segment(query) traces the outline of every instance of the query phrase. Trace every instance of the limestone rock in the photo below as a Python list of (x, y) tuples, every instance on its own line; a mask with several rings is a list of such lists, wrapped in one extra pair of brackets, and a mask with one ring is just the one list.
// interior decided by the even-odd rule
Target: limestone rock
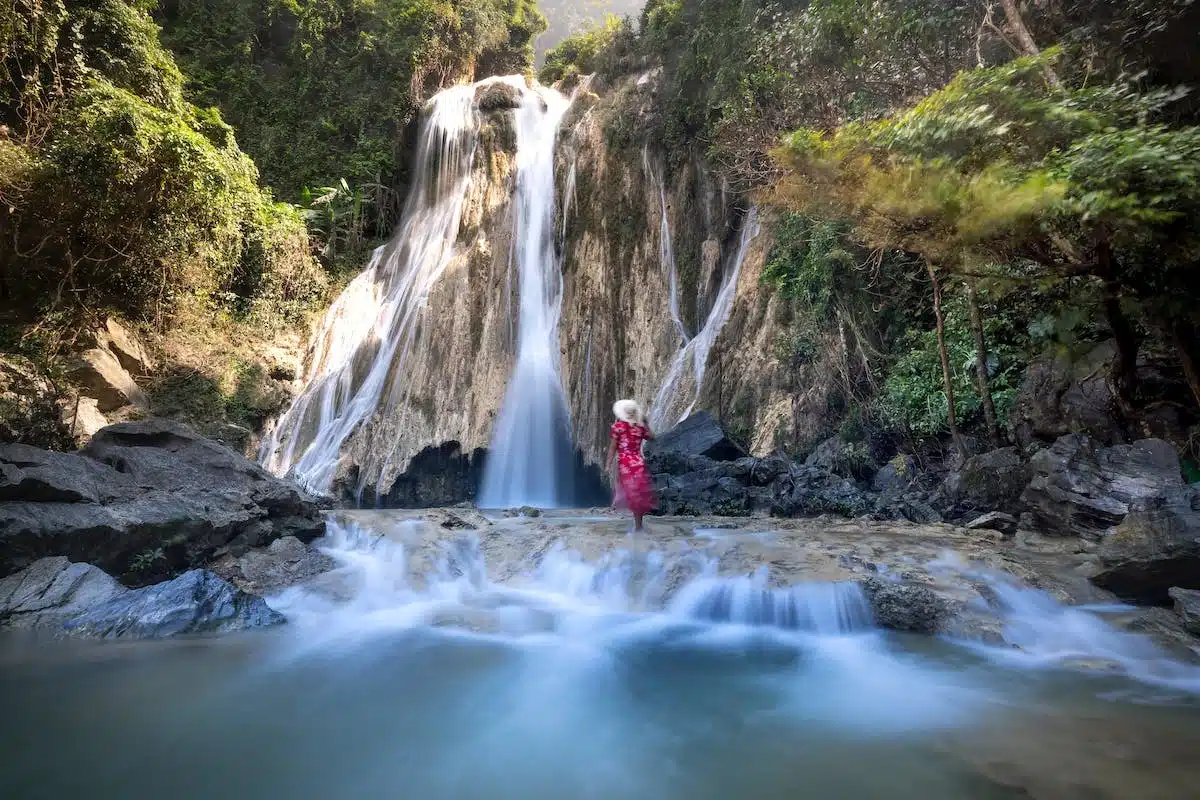
[(809, 466), (795, 468), (787, 475), (780, 478), (772, 488), (772, 515), (790, 517), (831, 513), (847, 517), (860, 516), (873, 508), (873, 500), (852, 481)]
[(0, 580), (0, 627), (27, 628), (40, 628), (58, 625), (73, 615), (102, 604), (129, 591), (100, 569), (86, 564), (72, 564), (67, 558), (55, 557), (37, 561), (25, 570)]
[(120, 639), (143, 639), (164, 638), (183, 634), (224, 633), (283, 624), (285, 620), (283, 616), (269, 607), (263, 599), (242, 592), (208, 570), (194, 570), (165, 583), (137, 590), (128, 591), (72, 617), (62, 627), (68, 635), (89, 638)]
[(1031, 477), (1031, 469), (1021, 458), (1015, 448), (1010, 447), (994, 450), (969, 458), (961, 468), (951, 473), (945, 480), (942, 489), (945, 496), (959, 516), (966, 516), (973, 512), (1002, 511), (1009, 513), (1020, 513), (1020, 498)]
[(1009, 514), (1001, 512), (989, 512), (969, 522), (965, 527), (969, 530), (989, 530), (998, 531), (1007, 536), (1015, 535), (1019, 524), (1018, 519)]
[(1179, 458), (1170, 444), (1160, 440), (1143, 440), (1130, 445), (1104, 447), (1090, 437), (1073, 434), (1061, 438), (1051, 447), (1037, 453), (1032, 460), (1033, 476), (1023, 496), (1033, 515), (1035, 526), (1049, 535), (1099, 537), (1123, 521), (1134, 503), (1150, 500), (1182, 486)]
[(97, 338), (100, 345), (110, 351), (117, 359), (123, 368), (134, 375), (144, 375), (152, 371), (152, 361), (140, 340), (130, 331), (114, 319), (109, 318)]
[(669, 431), (660, 435), (657, 439), (647, 444), (646, 453), (652, 472), (659, 472), (653, 465), (654, 459), (684, 456), (702, 456), (719, 461), (733, 461), (745, 456), (744, 451), (730, 439), (708, 412), (702, 411), (691, 415)]
[(66, 556), (73, 561), (94, 564), (132, 585), (145, 585), (205, 564), (218, 552), (246, 551), (288, 535), (310, 542), (325, 532), (320, 505), (312, 498), (225, 447), (205, 439), (177, 424), (158, 419), (106, 427), (78, 454), (51, 453), (20, 445), (0, 446), (0, 501), (0, 533), (0, 576), (8, 575), (48, 556)]
[(79, 396), (73, 400), (60, 402), (61, 416), (62, 423), (70, 432), (73, 439), (78, 446), (85, 446), (90, 440), (94, 434), (109, 425), (109, 421), (99, 409), (98, 402), (95, 398)]
[(146, 401), (144, 394), (114, 354), (107, 349), (98, 347), (85, 351), (77, 356), (70, 367), (69, 374), (72, 379), (83, 386), (88, 395), (97, 399), (100, 412), (114, 411), (129, 404), (144, 405)]
[(479, 86), (476, 90), (475, 102), (480, 111), (487, 112), (515, 109), (520, 107), (521, 100), (519, 91), (513, 86), (504, 82), (496, 81)]
[(1048, 440), (1074, 433), (1089, 435), (1103, 442), (1110, 442), (1119, 435), (1114, 422), (1119, 416), (1117, 404), (1108, 381), (1108, 369), (1116, 351), (1114, 342), (1108, 341), (1081, 355), (1061, 351), (1034, 361), (1028, 368), (1014, 400), (1012, 422), (1022, 444), (1037, 438)]
[(1099, 555), (1105, 568), (1091, 579), (1094, 583), (1126, 599), (1153, 604), (1166, 604), (1171, 588), (1200, 589), (1200, 489), (1182, 486), (1162, 496), (1140, 501), (1137, 506), (1110, 535), (1102, 539)]
[(1174, 610), (1179, 615), (1188, 631), (1200, 637), (1200, 591), (1174, 587), (1169, 590), (1169, 597), (1174, 601)]
[(272, 542), (268, 548), (252, 550), (239, 558), (228, 557), (220, 560), (212, 566), (212, 571), (245, 592), (261, 595), (268, 595), (286, 588), (300, 584), (335, 568), (335, 561), (311, 546), (294, 537), (285, 537)]

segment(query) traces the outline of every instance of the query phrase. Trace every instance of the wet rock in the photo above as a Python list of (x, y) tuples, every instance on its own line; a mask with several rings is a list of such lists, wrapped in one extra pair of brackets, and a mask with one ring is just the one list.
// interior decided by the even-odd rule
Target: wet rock
[(867, 447), (864, 443), (850, 443), (836, 436), (825, 440), (806, 458), (804, 465), (817, 468), (838, 476), (855, 480), (868, 481), (875, 475), (879, 468), (871, 457)]
[(979, 517), (966, 524), (967, 530), (987, 530), (998, 531), (1007, 536), (1015, 535), (1019, 525), (1018, 519), (1009, 514), (1001, 512), (990, 512)]
[(1079, 434), (1061, 437), (1052, 447), (1038, 452), (1032, 459), (1033, 476), (1022, 498), (1029, 506), (1037, 528), (1050, 535), (1098, 538), (1124, 520), (1133, 504), (1163, 496), (1171, 490), (1182, 486), (1179, 459), (1171, 445), (1161, 440), (1143, 440), (1130, 445), (1104, 447), (1094, 439)]
[[(451, 441), (435, 447), (427, 447), (413, 457), (406, 471), (397, 477), (388, 489), (379, 496), (362, 497), (364, 504), (389, 508), (412, 509), (447, 506), (476, 498), (486, 462), (486, 450), (477, 450), (473, 453), (464, 453), (459, 442)], [(357, 504), (357, 474), (344, 482), (341, 494), (347, 501)]]
[(102, 412), (114, 411), (127, 405), (146, 405), (145, 395), (114, 354), (106, 348), (96, 347), (77, 355), (69, 368), (69, 376), (83, 387), (87, 395), (97, 400), (98, 409)]
[(1174, 611), (1179, 615), (1188, 631), (1200, 637), (1200, 591), (1186, 589), (1174, 587), (1169, 590), (1169, 596), (1174, 602)]
[(653, 473), (664, 472), (655, 466), (656, 459), (683, 456), (703, 456), (719, 461), (734, 461), (746, 455), (741, 448), (729, 439), (725, 433), (708, 412), (698, 412), (690, 416), (672, 429), (646, 445), (646, 454), (649, 467)]
[(967, 516), (973, 512), (1002, 511), (1009, 513), (1019, 513), (1021, 509), (1021, 496), (1030, 480), (1032, 472), (1014, 448), (1008, 447), (970, 457), (961, 468), (949, 474), (942, 485), (942, 493), (952, 506), (956, 516)]
[(929, 504), (927, 496), (921, 493), (912, 493), (896, 498), (885, 495), (881, 497), (871, 518), (878, 520), (905, 521), (920, 524), (928, 524), (942, 522), (943, 518), (940, 512)]
[(860, 583), (870, 602), (877, 625), (887, 629), (903, 632), (931, 634), (941, 631), (952, 610), (949, 602), (927, 587), (911, 583), (890, 582), (879, 578), (870, 577)]
[(110, 426), (99, 432), (85, 449), (76, 454), (51, 453), (17, 445), (0, 447), (0, 498), (9, 501), (0, 503), (0, 576), (8, 575), (48, 556), (65, 556), (76, 562), (95, 564), (130, 585), (145, 585), (205, 564), (217, 553), (238, 549), (242, 552), (288, 535), (309, 542), (325, 533), (319, 502), (225, 447), (208, 440), (175, 423), (156, 420)]
[(289, 587), (301, 584), (335, 568), (335, 561), (315, 548), (294, 537), (285, 537), (272, 542), (268, 548), (252, 550), (239, 558), (229, 556), (214, 563), (211, 568), (213, 572), (243, 591), (260, 595), (268, 595)]
[(480, 85), (476, 90), (475, 97), (475, 102), (480, 111), (486, 113), (520, 108), (521, 98), (519, 90), (512, 85), (504, 82), (497, 81)]
[(43, 628), (61, 625), (67, 619), (90, 608), (103, 604), (129, 591), (113, 578), (94, 566), (83, 564), (72, 564), (67, 558), (55, 557), (40, 560), (24, 570), (0, 580), (0, 627), (21, 628)]
[(87, 638), (121, 639), (152, 639), (188, 634), (225, 633), (284, 624), (284, 617), (269, 607), (264, 600), (241, 591), (208, 570), (193, 570), (166, 583), (127, 592), (74, 616), (63, 624), (63, 631), (69, 635)]
[(1140, 501), (1113, 532), (1102, 540), (1098, 553), (1104, 566), (1103, 570), (1092, 578), (1095, 584), (1129, 600), (1151, 604), (1167, 604), (1171, 588), (1200, 589), (1200, 491), (1192, 487), (1182, 487), (1156, 498)]

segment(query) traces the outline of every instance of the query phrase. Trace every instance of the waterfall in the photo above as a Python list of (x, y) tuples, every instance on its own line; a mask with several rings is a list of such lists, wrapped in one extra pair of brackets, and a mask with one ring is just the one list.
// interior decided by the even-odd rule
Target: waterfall
[(401, 223), (391, 243), (376, 250), (366, 269), (351, 282), (327, 313), (314, 340), (305, 379), (306, 388), (279, 421), (259, 455), (266, 467), (277, 474), (291, 473), (306, 489), (327, 494), (333, 481), (342, 447), (353, 433), (376, 409), (387, 388), (389, 374), (403, 375), (403, 366), (414, 341), (425, 299), (452, 259), (476, 151), (479, 120), (474, 104), (476, 87), (462, 84), (437, 94), (426, 107), (421, 128), (414, 178)]
[(558, 332), (562, 298), (562, 275), (554, 244), (555, 181), (554, 158), (558, 130), (571, 101), (556, 92), (549, 90), (524, 96), (521, 108), (516, 111), (517, 169), (512, 264), (516, 271), (519, 307), (516, 362), (494, 432), (480, 497), (480, 505), (493, 508), (521, 506), (556, 507), (569, 502), (566, 477), (573, 467), (574, 457), (569, 410), (559, 371), (560, 358)]
[(643, 150), (643, 170), (652, 186), (657, 189), (660, 208), (659, 241), (659, 258), (668, 286), (669, 298), (668, 302), (670, 314), (684, 346), (689, 340), (686, 329), (680, 316), (677, 267), (674, 254), (672, 237), (668, 215), (664, 180), (655, 172), (651, 163), (648, 145)]
[(719, 290), (703, 325), (694, 338), (687, 342), (676, 356), (656, 394), (651, 410), (650, 421), (652, 428), (661, 430), (672, 427), (690, 415), (699, 399), (711, 349), (729, 317), (735, 297), (740, 272), (750, 246), (760, 231), (756, 208), (751, 207), (744, 220), (737, 249), (726, 266)]

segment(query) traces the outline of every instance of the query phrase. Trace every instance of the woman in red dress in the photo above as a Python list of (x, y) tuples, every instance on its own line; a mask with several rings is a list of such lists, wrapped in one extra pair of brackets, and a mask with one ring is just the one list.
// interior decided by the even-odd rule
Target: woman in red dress
[(614, 483), (615, 491), (614, 506), (626, 508), (634, 515), (635, 531), (643, 531), (643, 517), (655, 507), (652, 482), (642, 454), (643, 443), (654, 438), (636, 401), (622, 399), (614, 405), (613, 410), (617, 420), (610, 429), (610, 446), (606, 462), (607, 470), (612, 474), (613, 463), (616, 458), (617, 474)]

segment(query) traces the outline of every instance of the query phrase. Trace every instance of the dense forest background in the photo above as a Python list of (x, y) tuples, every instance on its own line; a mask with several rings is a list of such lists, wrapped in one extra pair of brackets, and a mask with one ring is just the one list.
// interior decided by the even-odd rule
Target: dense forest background
[[(266, 414), (251, 355), (273, 331), (293, 329), (321, 306), (396, 222), (405, 189), (413, 123), (425, 99), (454, 80), (535, 69), (536, 48), (576, 31), (548, 52), (538, 75), (548, 83), (596, 72), (592, 91), (609, 94), (606, 129), (612, 148), (662, 148), (670, 169), (700, 159), (721, 174), (736, 197), (770, 211), (775, 240), (764, 279), (789, 304), (790, 326), (774, 353), (805, 385), (827, 382), (825, 426), (865, 445), (934, 442), (965, 453), (972, 438), (996, 442), (1082, 429), (1111, 440), (1161, 434), (1195, 457), (1200, 403), (1199, 285), (1200, 135), (1196, 126), (1200, 5), (1188, 0), (651, 0), (647, 4), (518, 0), (81, 0), (6, 0), (0, 8), (0, 259), (0, 344), (56, 381), (86, 322), (114, 314), (164, 341), (194, 331), (194, 355), (150, 380), (158, 407), (250, 423)], [(659, 69), (663, 88), (649, 113), (621, 106), (622, 85)], [(780, 444), (803, 453), (811, 438)]]

